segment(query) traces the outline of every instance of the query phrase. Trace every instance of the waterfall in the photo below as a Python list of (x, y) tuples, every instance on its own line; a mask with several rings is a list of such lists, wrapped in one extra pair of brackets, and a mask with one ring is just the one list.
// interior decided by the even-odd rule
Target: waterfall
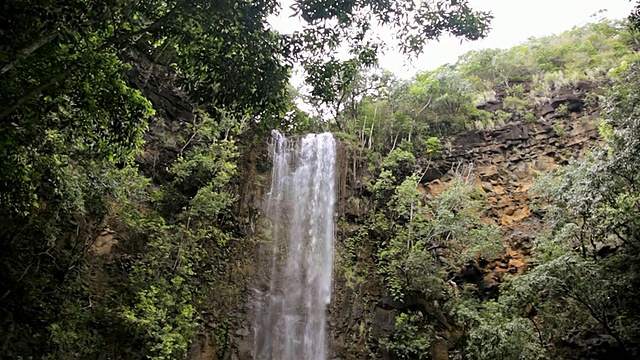
[(326, 319), (326, 308), (331, 298), (333, 257), (336, 143), (331, 133), (311, 134), (301, 138), (288, 139), (275, 130), (270, 148), (272, 154), (273, 164), (271, 189), (267, 196), (265, 207), (269, 225), (265, 231), (270, 239), (269, 248), (270, 264), (268, 288), (262, 292), (257, 304), (254, 326), (254, 358), (261, 360), (327, 360), (325, 327)]

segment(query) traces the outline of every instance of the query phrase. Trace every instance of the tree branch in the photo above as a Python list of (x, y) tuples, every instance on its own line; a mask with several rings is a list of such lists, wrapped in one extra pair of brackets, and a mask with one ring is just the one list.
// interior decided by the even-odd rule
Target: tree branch
[[(70, 74), (74, 70), (78, 68), (80, 62), (85, 56), (80, 56), (75, 62), (66, 67), (61, 65), (64, 69), (56, 75), (52, 77), (46, 82), (31, 88), (15, 100), (7, 107), (0, 112), (0, 120), (5, 120), (16, 110), (29, 99), (40, 94), (44, 90), (54, 85), (63, 78)], [(187, 0), (181, 0), (176, 3), (172, 9), (162, 16), (146, 27), (135, 31), (119, 35), (112, 38), (93, 50), (85, 51), (84, 55), (88, 54), (92, 55), (96, 53), (100, 53), (115, 45), (117, 50), (121, 50), (124, 43), (130, 39), (149, 32), (158, 28), (176, 13), (177, 9)]]
[(55, 84), (63, 78), (70, 74), (75, 67), (71, 67), (59, 73), (48, 81), (44, 83), (34, 87), (30, 89), (16, 100), (11, 105), (0, 112), (0, 120), (4, 120), (10, 115), (24, 103), (31, 98), (40, 94), (44, 90)]
[(40, 48), (50, 42), (54, 40), (59, 34), (55, 32), (45, 36), (42, 36), (33, 42), (22, 49), (16, 52), (16, 55), (0, 69), (0, 75), (1, 75), (12, 69), (21, 57), (27, 57)]
[(146, 27), (132, 32), (122, 34), (109, 40), (99, 47), (94, 50), (94, 52), (101, 52), (112, 46), (118, 45), (122, 46), (124, 42), (137, 36), (142, 35), (151, 31), (157, 29), (167, 20), (174, 15), (179, 7), (187, 1), (181, 0), (176, 3), (172, 9), (162, 16), (154, 21), (153, 23)]

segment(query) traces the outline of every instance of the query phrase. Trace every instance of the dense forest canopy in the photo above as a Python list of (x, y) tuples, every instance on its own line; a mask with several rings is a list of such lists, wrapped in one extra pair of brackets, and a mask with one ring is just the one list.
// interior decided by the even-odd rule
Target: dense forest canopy
[[(354, 277), (382, 276), (387, 291), (397, 300), (410, 293), (422, 305), (442, 315), (437, 322), (465, 332), (461, 346), (468, 359), (529, 359), (564, 358), (566, 349), (560, 346), (566, 333), (611, 335), (622, 358), (638, 355), (638, 268), (638, 238), (640, 228), (638, 162), (638, 10), (626, 21), (601, 21), (505, 50), (489, 49), (467, 53), (457, 62), (403, 81), (386, 72), (371, 71), (381, 45), (371, 35), (374, 23), (388, 27), (407, 56), (419, 54), (427, 41), (448, 33), (470, 41), (487, 35), (492, 14), (472, 10), (467, 1), (299, 0), (292, 5), (304, 28), (289, 36), (272, 31), (265, 19), (281, 10), (279, 1), (184, 1), (8, 0), (0, 3), (0, 284), (0, 357), (59, 359), (183, 359), (203, 328), (212, 333), (218, 357), (231, 355), (231, 331), (238, 321), (237, 306), (247, 299), (243, 285), (251, 269), (248, 254), (252, 244), (238, 208), (249, 162), (264, 171), (269, 164), (256, 160), (272, 127), (296, 133), (331, 129), (347, 149), (366, 165), (360, 188), (372, 205), (356, 234), (345, 240), (351, 256), (339, 264)], [(417, 162), (439, 158), (451, 147), (451, 137), (467, 130), (491, 130), (512, 122), (540, 122), (555, 92), (585, 83), (595, 90), (585, 94), (583, 110), (559, 104), (551, 109), (555, 132), (578, 111), (603, 111), (603, 147), (540, 182), (540, 201), (548, 205), (549, 227), (537, 237), (535, 268), (505, 284), (499, 296), (487, 298), (470, 287), (455, 295), (446, 284), (472, 259), (490, 258), (501, 251), (500, 228), (481, 221), (484, 200), (463, 172), (429, 204), (423, 204), (416, 185), (424, 174)], [(407, 310), (396, 319), (395, 335), (376, 344), (400, 359), (429, 358), (434, 326), (422, 313)], [(332, 110), (330, 121), (297, 110), (288, 80), (293, 64), (301, 64), (311, 87), (310, 102)], [(360, 247), (374, 248), (375, 269), (361, 269), (356, 255)], [(350, 58), (342, 61), (336, 54), (341, 48), (348, 47)], [(598, 253), (605, 245), (613, 251), (604, 258)]]
[[(443, 32), (473, 40), (486, 35), (491, 15), (471, 9), (465, 0), (416, 3), (412, 1), (296, 1), (293, 6), (305, 29), (288, 36), (270, 30), (266, 18), (279, 11), (279, 1), (91, 1), (38, 1), (10, 0), (0, 3), (0, 185), (1, 238), (0, 275), (3, 356), (11, 358), (85, 358), (102, 354), (115, 358), (183, 358), (208, 309), (235, 302), (238, 290), (228, 276), (229, 240), (240, 237), (230, 206), (236, 202), (237, 150), (236, 140), (240, 134), (259, 134), (285, 123), (285, 114), (293, 107), (286, 87), (292, 63), (304, 64), (315, 89), (324, 94), (332, 76), (345, 71), (345, 65), (334, 58), (338, 48), (346, 44), (355, 62), (374, 65), (378, 45), (369, 36), (373, 22), (391, 27), (407, 53), (419, 53), (426, 39), (437, 39)], [(114, 231), (127, 238), (120, 255), (105, 265), (108, 275), (105, 281), (98, 281), (100, 264), (86, 260), (96, 234), (112, 240)], [(178, 132), (161, 134), (147, 132), (150, 125), (167, 115), (155, 113), (174, 97), (185, 104), (187, 115), (178, 120)], [(145, 138), (156, 151), (153, 169), (139, 169), (134, 161), (152, 153), (140, 154)], [(151, 96), (146, 84), (160, 73), (171, 95)], [(216, 314), (215, 325), (224, 344), (225, 320)], [(169, 158), (158, 171), (155, 160), (165, 153)]]
[[(368, 66), (375, 62), (377, 45), (369, 40), (372, 22), (387, 25), (395, 30), (407, 53), (419, 53), (426, 39), (436, 39), (445, 32), (473, 40), (487, 34), (490, 15), (472, 10), (465, 1), (427, 2), (418, 6), (412, 1), (350, 1), (337, 3), (329, 1), (299, 1), (294, 3), (297, 14), (305, 24), (304, 30), (292, 35), (282, 35), (270, 30), (265, 18), (279, 10), (278, 1), (146, 1), (142, 2), (48, 1), (5, 1), (2, 6), (0, 37), (0, 78), (3, 83), (0, 117), (3, 129), (2, 167), (7, 169), (3, 174), (2, 207), (28, 211), (36, 199), (36, 188), (42, 187), (32, 175), (48, 156), (34, 162), (32, 170), (26, 164), (38, 153), (90, 157), (124, 162), (139, 144), (151, 106), (137, 91), (126, 83), (123, 75), (136, 53), (149, 57), (156, 63), (169, 66), (192, 101), (210, 113), (224, 111), (240, 117), (245, 116), (267, 128), (276, 126), (286, 107), (286, 87), (289, 69), (293, 63), (302, 62), (309, 72), (309, 81), (319, 93), (330, 91), (327, 81), (334, 75), (345, 71), (345, 64), (334, 59), (338, 47), (347, 43), (355, 60)], [(31, 149), (35, 154), (25, 154), (23, 149), (34, 144), (47, 144), (47, 135), (77, 144), (70, 149)]]
[[(334, 125), (344, 133), (358, 134), (362, 141), (381, 147), (400, 143), (404, 140), (416, 142), (422, 147), (426, 146), (425, 141), (434, 136), (441, 138), (469, 129), (489, 129), (502, 126), (507, 122), (515, 120), (535, 121), (534, 109), (549, 101), (554, 91), (584, 82), (604, 87), (608, 80), (610, 71), (623, 62), (633, 62), (636, 58), (635, 49), (638, 45), (637, 33), (627, 30), (627, 23), (616, 21), (603, 21), (576, 28), (556, 36), (533, 38), (523, 44), (507, 49), (484, 49), (463, 54), (455, 65), (444, 65), (437, 69), (418, 74), (412, 80), (399, 80), (391, 72), (372, 73), (363, 68), (354, 67), (352, 81), (342, 89), (336, 89), (336, 98), (327, 100), (311, 95), (312, 103), (340, 110), (333, 118)], [(498, 112), (490, 112), (483, 109), (482, 105), (499, 100), (505, 104)], [(591, 106), (597, 103), (596, 95), (591, 94)], [(316, 128), (322, 128), (324, 122), (319, 118)], [(383, 152), (391, 149), (379, 149)]]

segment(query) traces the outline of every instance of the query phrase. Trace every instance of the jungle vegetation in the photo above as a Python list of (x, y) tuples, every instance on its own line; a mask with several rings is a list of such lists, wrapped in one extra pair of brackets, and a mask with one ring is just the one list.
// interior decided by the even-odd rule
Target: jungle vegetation
[[(427, 41), (448, 33), (471, 41), (487, 35), (492, 14), (474, 11), (465, 0), (427, 2), (417, 7), (413, 1), (296, 1), (294, 7), (305, 28), (289, 36), (272, 31), (266, 19), (281, 9), (277, 0), (172, 1), (8, 0), (0, 3), (0, 357), (15, 359), (185, 359), (190, 345), (205, 327), (212, 330), (219, 357), (229, 353), (228, 334), (234, 323), (233, 307), (242, 302), (248, 242), (238, 211), (247, 155), (262, 146), (272, 127), (295, 133), (330, 129), (359, 152), (370, 170), (364, 182), (374, 205), (356, 237), (347, 240), (354, 251), (367, 242), (376, 242), (376, 270), (392, 295), (416, 294), (423, 303), (437, 303), (446, 323), (466, 329), (465, 347), (468, 359), (532, 359), (563, 358), (556, 346), (567, 332), (603, 332), (614, 338), (622, 355), (633, 356), (638, 352), (638, 190), (638, 108), (637, 15), (626, 21), (603, 21), (505, 50), (491, 49), (469, 53), (454, 63), (404, 81), (374, 68), (380, 44), (369, 39), (374, 22), (391, 27), (407, 57), (420, 53)], [(512, 121), (538, 121), (537, 109), (554, 91), (586, 81), (608, 91), (590, 95), (593, 110), (602, 109), (604, 146), (541, 182), (552, 224), (536, 241), (536, 268), (506, 284), (498, 299), (483, 299), (471, 289), (461, 297), (452, 296), (445, 284), (450, 274), (479, 253), (488, 258), (500, 250), (499, 228), (479, 222), (483, 201), (462, 173), (449, 189), (427, 206), (418, 201), (416, 159), (430, 159), (447, 150), (447, 138), (469, 129), (491, 129)], [(396, 334), (385, 345), (400, 359), (428, 358), (433, 326), (415, 312), (399, 315)], [(155, 126), (167, 115), (162, 103), (135, 79), (160, 73), (189, 104), (191, 116), (179, 119), (177, 130)], [(297, 109), (288, 79), (293, 64), (303, 65), (311, 90), (306, 100), (330, 111), (330, 120)], [(116, 233), (119, 241), (109, 256), (96, 256), (94, 239)], [(500, 97), (505, 110), (488, 111), (479, 106)], [(616, 250), (604, 259), (597, 254), (604, 244)], [(536, 307), (536, 318), (523, 316), (523, 307)], [(348, 46), (350, 59), (337, 57), (339, 47)], [(151, 168), (143, 158), (159, 155)]]
[[(468, 359), (564, 359), (585, 356), (578, 348), (598, 339), (610, 339), (610, 351), (603, 355), (632, 360), (638, 353), (638, 295), (637, 194), (637, 121), (638, 35), (632, 22), (600, 21), (550, 37), (532, 39), (514, 48), (474, 51), (462, 56), (456, 64), (446, 65), (403, 82), (389, 73), (356, 73), (339, 106), (344, 110), (330, 124), (368, 167), (359, 180), (363, 183), (362, 196), (371, 200), (372, 208), (358, 220), (359, 228), (348, 237), (344, 256), (339, 260), (348, 282), (356, 286), (375, 274), (382, 276), (388, 292), (395, 299), (409, 304), (396, 319), (394, 335), (373, 345), (385, 348), (398, 359), (433, 359), (432, 349), (440, 333), (459, 335), (463, 344), (455, 355)], [(514, 276), (501, 285), (499, 294), (482, 294), (474, 284), (456, 284), (468, 263), (493, 259), (502, 249), (499, 227), (481, 220), (485, 208), (483, 195), (471, 181), (473, 169), (460, 169), (445, 190), (433, 198), (417, 189), (432, 159), (448, 152), (450, 139), (462, 131), (490, 131), (511, 122), (552, 122), (555, 133), (564, 136), (562, 121), (578, 121), (576, 112), (599, 113), (599, 130), (604, 142), (594, 146), (588, 155), (539, 179), (535, 190), (537, 209), (544, 217), (545, 227), (537, 233), (529, 268), (525, 275)], [(593, 90), (584, 95), (584, 109), (570, 109), (562, 103), (547, 115), (542, 111), (556, 95), (585, 85)], [(487, 104), (502, 103), (500, 110), (490, 110)], [(367, 264), (367, 256), (374, 256), (374, 268)], [(318, 119), (317, 128), (327, 128), (327, 124)], [(328, 109), (339, 107), (333, 102)]]

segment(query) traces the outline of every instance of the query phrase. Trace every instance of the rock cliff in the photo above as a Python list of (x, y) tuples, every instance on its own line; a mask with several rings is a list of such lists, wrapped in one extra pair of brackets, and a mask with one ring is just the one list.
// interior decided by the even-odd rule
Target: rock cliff
[[(488, 299), (497, 297), (500, 283), (506, 274), (525, 273), (535, 234), (542, 226), (542, 214), (532, 205), (536, 195), (532, 190), (536, 178), (582, 155), (599, 140), (596, 124), (597, 111), (584, 111), (581, 100), (584, 93), (577, 89), (578, 94), (569, 96), (560, 95), (547, 106), (538, 110), (541, 117), (534, 122), (516, 121), (496, 130), (469, 131), (449, 140), (441, 157), (418, 159), (418, 168), (427, 169), (418, 187), (426, 203), (446, 186), (456, 173), (465, 173), (486, 196), (486, 214), (483, 220), (500, 226), (505, 251), (498, 258), (470, 265), (456, 276), (456, 283), (471, 283), (476, 285), (482, 297)], [(461, 334), (444, 319), (437, 303), (426, 304), (408, 294), (403, 301), (394, 301), (387, 291), (383, 280), (375, 270), (376, 244), (367, 244), (356, 253), (357, 265), (349, 268), (336, 266), (334, 300), (330, 310), (333, 359), (393, 358), (384, 345), (384, 340), (394, 332), (396, 316), (404, 309), (419, 308), (440, 322), (435, 341), (431, 348), (431, 359), (448, 359), (450, 350), (455, 349)], [(340, 231), (336, 240), (337, 256), (335, 261), (339, 264), (351, 255), (345, 240), (357, 232), (361, 218), (368, 210), (369, 203), (361, 186), (364, 170), (358, 163), (354, 152), (343, 163)], [(553, 105), (569, 101), (572, 105), (570, 115), (561, 117), (553, 115)]]
[[(498, 129), (469, 131), (447, 139), (441, 156), (417, 158), (417, 168), (426, 169), (418, 187), (426, 203), (446, 187), (456, 173), (465, 173), (485, 195), (487, 206), (483, 220), (500, 226), (505, 250), (498, 258), (469, 265), (456, 276), (456, 283), (471, 283), (477, 286), (483, 298), (490, 299), (498, 296), (500, 283), (507, 274), (525, 273), (535, 234), (542, 226), (542, 214), (534, 209), (532, 188), (537, 177), (580, 156), (598, 141), (596, 122), (598, 111), (585, 109), (583, 99), (589, 86), (561, 93), (536, 110), (537, 121), (513, 121)], [(334, 296), (329, 310), (329, 329), (330, 359), (394, 359), (384, 344), (394, 331), (397, 315), (406, 308), (418, 308), (439, 321), (436, 340), (431, 348), (431, 359), (448, 359), (451, 352), (459, 347), (460, 331), (448, 323), (437, 303), (428, 303), (409, 294), (401, 301), (394, 300), (378, 272), (376, 261), (376, 243), (364, 243), (354, 255), (348, 248), (347, 239), (358, 231), (372, 205), (364, 185), (370, 176), (359, 150), (342, 143), (339, 150), (338, 190), (338, 230), (335, 242)], [(251, 313), (252, 292), (259, 288), (268, 276), (262, 266), (260, 254), (262, 202), (269, 185), (270, 162), (266, 150), (267, 141), (253, 139), (254, 143), (239, 144), (246, 149), (238, 162), (241, 174), (236, 183), (238, 198), (235, 214), (239, 235), (248, 240), (229, 255), (233, 260), (227, 267), (233, 287), (239, 291), (229, 298), (220, 300), (221, 308), (212, 308), (210, 314), (205, 314), (203, 330), (191, 347), (189, 360), (227, 359), (251, 359), (253, 342)], [(138, 160), (141, 169), (158, 184), (168, 180), (163, 166), (174, 160), (180, 150), (172, 139), (182, 133), (186, 124), (193, 120), (192, 109), (177, 89), (163, 86), (170, 81), (170, 75), (160, 75), (146, 64), (135, 71), (130, 79), (151, 99), (159, 113), (152, 121), (145, 152)], [(561, 116), (553, 111), (563, 104), (570, 104), (569, 114)], [(356, 259), (356, 267), (341, 266), (347, 258)], [(501, 105), (499, 101), (490, 105), (499, 110)]]

